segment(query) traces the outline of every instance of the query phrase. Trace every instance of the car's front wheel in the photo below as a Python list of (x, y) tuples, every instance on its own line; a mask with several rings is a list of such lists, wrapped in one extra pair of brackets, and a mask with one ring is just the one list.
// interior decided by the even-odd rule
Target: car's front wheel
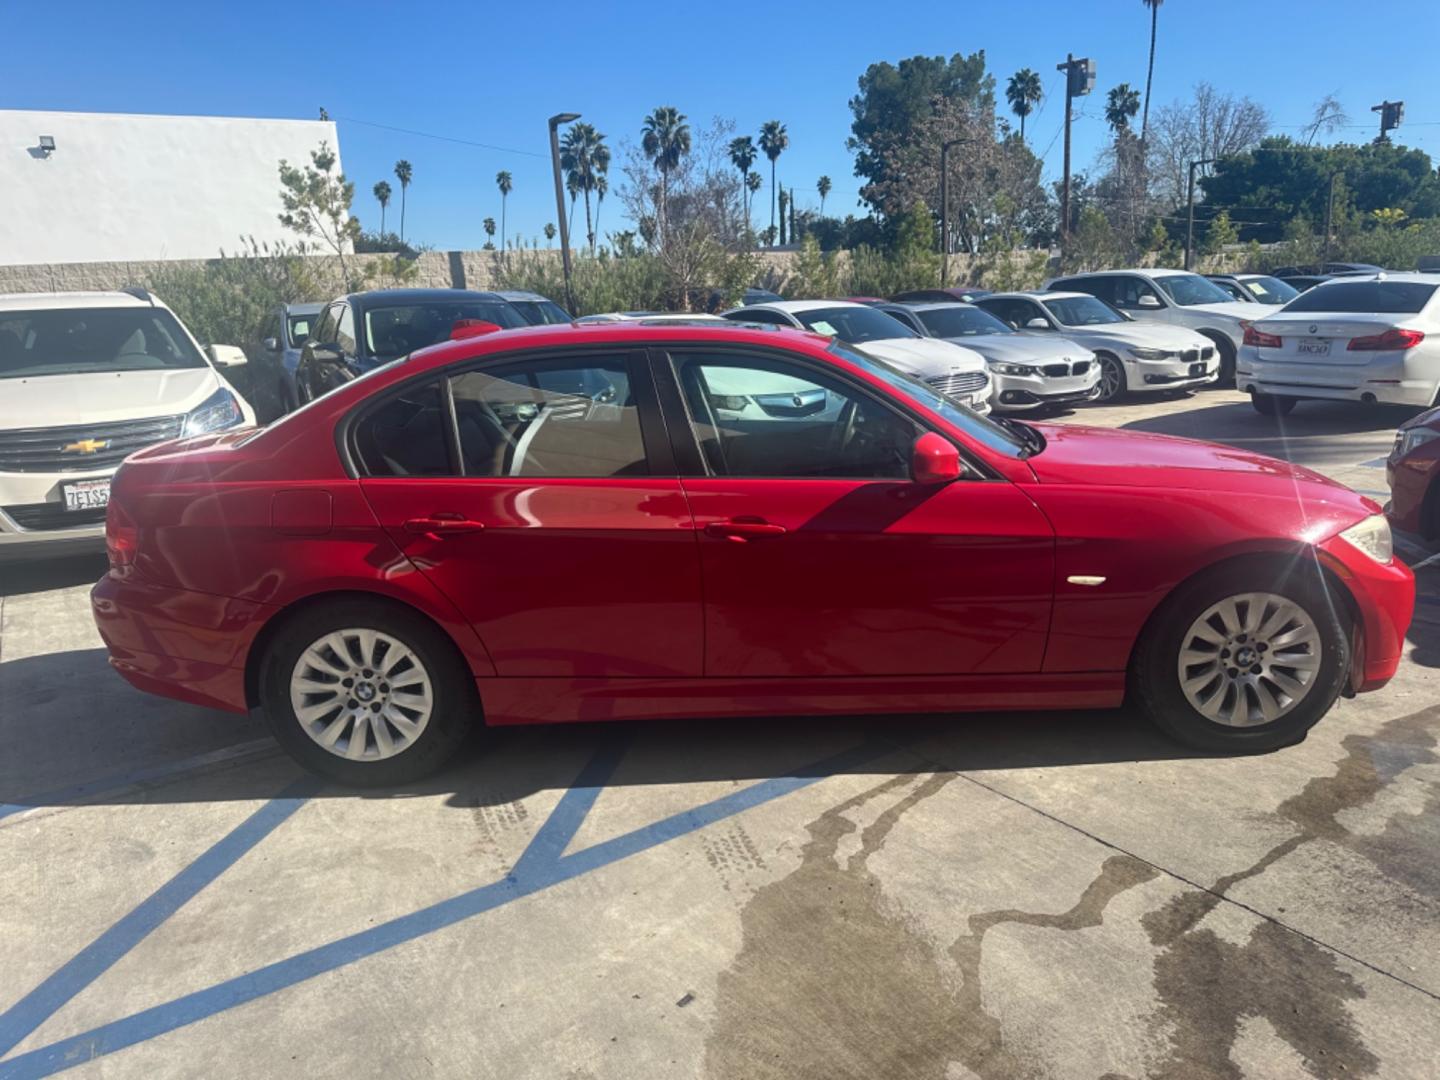
[(1293, 409), (1298, 401), (1293, 397), (1267, 394), (1256, 392), (1251, 395), (1252, 406), (1260, 414), (1266, 416), (1281, 416), (1288, 415)]
[(1304, 562), (1287, 564), (1262, 560), (1240, 563), (1203, 576), (1181, 587), (1152, 619), (1137, 650), (1131, 674), (1131, 689), (1138, 704), (1154, 723), (1177, 740), (1200, 749), (1239, 752), (1268, 750), (1300, 741), (1336, 702), (1349, 670), (1349, 640), (1338, 616), (1337, 599), (1329, 593), (1319, 571)]
[(290, 754), (309, 770), (351, 786), (386, 786), (411, 782), (440, 768), (462, 742), (479, 710), (470, 676), (450, 640), (423, 616), (396, 605), (356, 598), (305, 609), (281, 629), (270, 642), (262, 662), (259, 684), (262, 707), (275, 737)]
[(1097, 394), (1095, 400), (1102, 403), (1112, 403), (1124, 395), (1127, 389), (1126, 373), (1120, 361), (1116, 358), (1107, 354), (1099, 354), (1097, 358), (1100, 366), (1100, 377)]

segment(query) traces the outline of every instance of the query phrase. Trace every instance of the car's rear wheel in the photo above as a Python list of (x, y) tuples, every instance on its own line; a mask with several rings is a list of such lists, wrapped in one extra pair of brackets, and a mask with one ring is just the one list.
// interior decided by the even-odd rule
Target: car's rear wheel
[(1203, 576), (1181, 587), (1148, 624), (1131, 671), (1132, 692), (1140, 707), (1158, 727), (1185, 744), (1205, 750), (1252, 752), (1272, 749), (1300, 741), (1332, 706), (1342, 690), (1349, 668), (1349, 642), (1336, 605), (1318, 570), (1306, 563), (1249, 561)]
[(386, 786), (410, 782), (439, 769), (461, 744), (479, 710), (469, 674), (450, 640), (423, 617), (399, 606), (356, 598), (340, 600), (303, 611), (273, 637), (262, 663), (259, 685), (262, 708), (279, 743), (306, 768), (341, 783), (360, 786)]
[(1281, 416), (1288, 415), (1296, 405), (1297, 401), (1294, 397), (1254, 392), (1251, 396), (1252, 407), (1259, 413), (1266, 416)]
[(1097, 355), (1101, 373), (1098, 385), (1098, 393), (1094, 401), (1105, 403), (1113, 403), (1124, 395), (1127, 389), (1127, 381), (1125, 371), (1122, 364), (1116, 357), (1102, 353)]

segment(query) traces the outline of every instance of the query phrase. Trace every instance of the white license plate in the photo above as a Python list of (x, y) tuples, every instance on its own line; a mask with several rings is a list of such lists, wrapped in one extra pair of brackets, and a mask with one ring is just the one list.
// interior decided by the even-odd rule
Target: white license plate
[(110, 478), (76, 482), (62, 485), (62, 493), (66, 511), (76, 511), (102, 509), (107, 506), (110, 492)]
[(1330, 354), (1331, 344), (1330, 340), (1321, 338), (1302, 338), (1297, 341), (1296, 346), (1297, 354), (1312, 356), (1326, 356)]

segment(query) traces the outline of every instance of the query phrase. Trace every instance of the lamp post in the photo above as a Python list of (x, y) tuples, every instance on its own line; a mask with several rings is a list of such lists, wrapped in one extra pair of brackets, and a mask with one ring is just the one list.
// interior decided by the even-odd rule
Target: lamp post
[(1197, 159), (1189, 162), (1188, 167), (1187, 196), (1187, 226), (1183, 268), (1187, 271), (1192, 269), (1194, 219), (1194, 193), (1196, 168), (1214, 163), (1220, 159)]
[(578, 120), (581, 114), (573, 113), (560, 113), (549, 118), (548, 124), (561, 245), (567, 309), (572, 318), (577, 314), (571, 279), (571, 261), (568, 228), (564, 205), (564, 195), (561, 172), (558, 132), (558, 126)]
[(948, 261), (950, 242), (948, 230), (948, 154), (952, 146), (975, 141), (970, 138), (957, 138), (942, 142), (941, 155), (940, 196), (942, 205), (941, 210), (941, 229), (942, 267), (940, 284), (943, 289), (948, 283)]
[(1069, 246), (1071, 178), (1071, 124), (1073, 116), (1072, 102), (1074, 97), (1087, 95), (1094, 89), (1096, 75), (1094, 62), (1087, 58), (1077, 59), (1069, 52), (1065, 61), (1057, 66), (1057, 71), (1065, 72), (1066, 80), (1062, 198), (1060, 233), (1062, 268)]

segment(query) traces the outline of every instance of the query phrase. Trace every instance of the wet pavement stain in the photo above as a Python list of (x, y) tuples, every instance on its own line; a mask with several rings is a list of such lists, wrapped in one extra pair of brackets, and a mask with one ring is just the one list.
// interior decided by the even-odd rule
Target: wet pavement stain
[[(934, 774), (919, 782), (911, 775), (896, 776), (828, 810), (809, 825), (800, 866), (787, 877), (760, 888), (741, 914), (745, 942), (731, 967), (718, 978), (716, 1017), (706, 1048), (706, 1075), (717, 1080), (809, 1080), (942, 1078), (957, 1060), (986, 1080), (1034, 1075), (1032, 1070), (1003, 1047), (997, 1020), (984, 1012), (980, 1000), (979, 966), (982, 939), (989, 930), (1008, 922), (1073, 930), (1098, 925), (1109, 902), (1123, 891), (1156, 875), (1154, 868), (1128, 857), (1111, 858), (1072, 910), (1057, 915), (998, 910), (971, 917), (968, 934), (952, 947), (951, 956), (960, 965), (964, 984), (957, 995), (954, 976), (930, 940), (918, 932), (883, 899), (879, 880), (866, 865), (906, 812), (956, 779), (954, 774)], [(861, 830), (845, 814), (907, 788), (912, 788)], [(859, 829), (859, 849), (840, 862), (838, 848)]]

